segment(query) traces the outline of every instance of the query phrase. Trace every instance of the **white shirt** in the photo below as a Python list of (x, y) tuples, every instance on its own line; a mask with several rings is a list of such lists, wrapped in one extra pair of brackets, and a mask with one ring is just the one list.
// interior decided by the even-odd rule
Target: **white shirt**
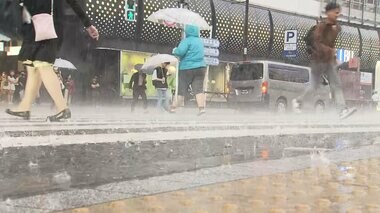
[(157, 69), (154, 69), (152, 77), (152, 80), (158, 80), (157, 75)]

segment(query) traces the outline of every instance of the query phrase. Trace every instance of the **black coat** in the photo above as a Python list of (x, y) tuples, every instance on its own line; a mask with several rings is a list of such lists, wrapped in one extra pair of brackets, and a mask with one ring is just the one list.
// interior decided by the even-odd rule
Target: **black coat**
[[(42, 13), (51, 13), (51, 0), (23, 0), (24, 4), (31, 15), (31, 16)], [(64, 10), (64, 0), (54, 0), (54, 19), (55, 29), (57, 33), (59, 41), (62, 41), (63, 37), (63, 32)], [(68, 4), (73, 10), (82, 22), (86, 28), (92, 25), (88, 17), (82, 8), (77, 0), (65, 0)], [(34, 28), (32, 24), (24, 24), (22, 32), (24, 41), (34, 41), (35, 37), (35, 33)]]
[(132, 89), (132, 88), (135, 89), (141, 88), (146, 89), (147, 79), (146, 81), (147, 75), (144, 73), (142, 73), (143, 79), (143, 84), (142, 86), (138, 86), (139, 80), (139, 72), (137, 72), (133, 74), (130, 80), (129, 84), (129, 88)]

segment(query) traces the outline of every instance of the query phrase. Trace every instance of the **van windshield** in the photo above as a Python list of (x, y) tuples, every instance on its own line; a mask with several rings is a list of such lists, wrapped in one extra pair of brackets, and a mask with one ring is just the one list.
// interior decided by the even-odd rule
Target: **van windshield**
[(261, 63), (255, 63), (251, 64), (237, 64), (232, 67), (231, 78), (230, 76), (231, 81), (243, 81), (254, 80), (258, 80), (263, 78), (263, 64)]

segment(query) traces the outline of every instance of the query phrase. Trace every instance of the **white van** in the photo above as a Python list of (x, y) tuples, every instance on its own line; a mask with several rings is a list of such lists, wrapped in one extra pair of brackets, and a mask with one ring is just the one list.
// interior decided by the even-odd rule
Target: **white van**
[[(252, 105), (262, 105), (278, 112), (285, 112), (291, 109), (291, 104), (292, 100), (302, 94), (310, 85), (311, 68), (307, 67), (263, 60), (257, 60), (259, 61), (241, 62), (234, 64), (231, 71), (229, 84), (230, 88), (228, 99), (229, 103), (252, 103)], [(304, 108), (311, 108), (320, 112), (325, 110), (328, 105), (330, 105), (330, 90), (327, 83), (319, 89), (315, 97), (310, 97), (310, 100), (305, 100)]]

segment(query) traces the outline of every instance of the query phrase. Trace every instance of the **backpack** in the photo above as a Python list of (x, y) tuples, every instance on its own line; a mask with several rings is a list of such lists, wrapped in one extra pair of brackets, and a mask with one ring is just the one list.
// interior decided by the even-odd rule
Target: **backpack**
[(317, 25), (313, 25), (315, 26), (311, 27), (304, 38), (305, 44), (306, 42), (307, 53), (311, 54), (313, 49), (314, 49), (314, 33)]
[(22, 9), (23, 9), (20, 5), (20, 1), (18, 0), (0, 0), (0, 33), (6, 36), (11, 37), (18, 37), (21, 35), (22, 21)]

